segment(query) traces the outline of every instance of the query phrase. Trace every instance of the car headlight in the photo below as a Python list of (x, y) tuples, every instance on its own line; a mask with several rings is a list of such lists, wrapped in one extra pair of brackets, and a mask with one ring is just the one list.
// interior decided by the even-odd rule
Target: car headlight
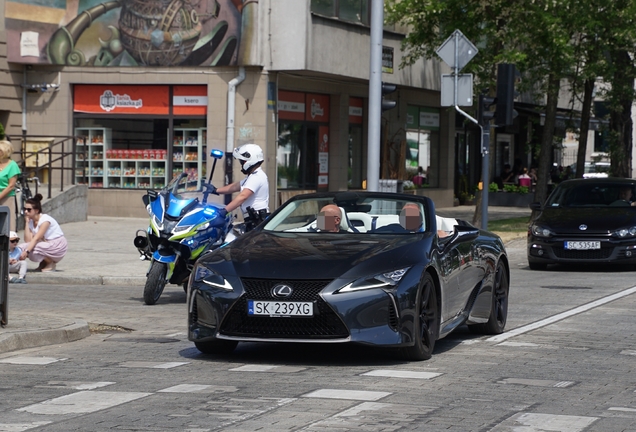
[(359, 279), (345, 286), (336, 292), (339, 293), (351, 292), (368, 289), (381, 288), (390, 288), (396, 286), (410, 268), (410, 267), (400, 269), (379, 274), (369, 277)]
[(636, 226), (632, 226), (634, 227), (622, 228), (614, 231), (610, 234), (614, 237), (623, 238), (631, 238), (636, 237)]
[(533, 225), (532, 224), (531, 229), (532, 234), (538, 237), (550, 237), (556, 234), (549, 229), (538, 225)]
[(208, 268), (202, 263), (196, 263), (193, 273), (194, 275), (194, 282), (201, 282), (207, 285), (222, 289), (229, 291), (233, 291), (233, 288), (229, 282), (218, 273), (213, 270)]

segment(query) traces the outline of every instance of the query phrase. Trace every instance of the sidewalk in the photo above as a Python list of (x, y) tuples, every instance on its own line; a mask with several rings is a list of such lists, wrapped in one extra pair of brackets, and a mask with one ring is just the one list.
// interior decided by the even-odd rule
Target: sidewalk
[[(9, 284), (8, 305), (8, 325), (0, 330), (0, 354), (16, 350), (73, 341), (90, 335), (87, 315), (81, 312), (81, 301), (91, 302), (78, 298), (86, 291), (103, 285), (105, 290), (121, 287), (132, 287), (135, 298), (140, 297), (145, 283), (148, 261), (141, 261), (138, 253), (132, 242), (137, 230), (146, 230), (148, 218), (89, 217), (87, 222), (77, 222), (60, 225), (69, 243), (69, 250), (66, 256), (57, 266), (57, 271), (46, 273), (34, 272), (38, 264), (30, 262), (27, 277), (28, 284)], [(489, 211), (489, 220), (495, 220), (526, 216), (530, 216), (530, 209), (521, 208), (491, 207)], [(472, 221), (474, 205), (437, 209), (438, 215)], [(72, 295), (77, 292), (77, 298), (73, 299), (75, 308), (65, 308), (62, 301), (56, 301)], [(168, 284), (166, 292), (176, 289), (183, 293), (180, 287)], [(90, 303), (87, 308), (94, 308), (94, 304)], [(21, 239), (24, 233), (19, 232)], [(140, 301), (139, 308), (144, 303)]]

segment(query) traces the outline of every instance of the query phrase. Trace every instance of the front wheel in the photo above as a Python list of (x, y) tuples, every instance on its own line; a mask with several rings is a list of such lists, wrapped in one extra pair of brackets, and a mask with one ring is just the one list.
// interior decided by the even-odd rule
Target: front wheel
[(439, 312), (435, 284), (431, 275), (426, 273), (421, 287), (417, 295), (415, 313), (413, 323), (413, 333), (414, 345), (409, 347), (401, 348), (402, 359), (415, 361), (426, 360), (431, 358), (439, 331)]
[(167, 264), (154, 261), (151, 266), (144, 289), (144, 300), (147, 305), (153, 305), (157, 303), (164, 289), (166, 284)]

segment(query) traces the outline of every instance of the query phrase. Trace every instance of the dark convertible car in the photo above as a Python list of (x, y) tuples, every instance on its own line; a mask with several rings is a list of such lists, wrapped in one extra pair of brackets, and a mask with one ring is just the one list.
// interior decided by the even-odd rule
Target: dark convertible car
[(404, 359), (421, 360), (430, 358), (436, 341), (465, 323), (476, 333), (497, 334), (504, 331), (508, 310), (509, 264), (501, 238), (491, 233), (480, 230), (463, 221), (436, 217), (434, 205), (430, 198), (390, 193), (343, 192), (299, 195), (284, 204), (256, 229), (199, 259), (191, 275), (188, 293), (188, 336), (203, 353), (229, 353), (242, 341), (304, 343), (359, 343), (395, 349)]
[(543, 206), (538, 202), (530, 206), (541, 213), (528, 229), (527, 255), (530, 268), (534, 270), (545, 270), (548, 264), (572, 264), (603, 263), (636, 264), (636, 204), (634, 200), (636, 188), (636, 180), (620, 178), (571, 179), (560, 183), (550, 195)]

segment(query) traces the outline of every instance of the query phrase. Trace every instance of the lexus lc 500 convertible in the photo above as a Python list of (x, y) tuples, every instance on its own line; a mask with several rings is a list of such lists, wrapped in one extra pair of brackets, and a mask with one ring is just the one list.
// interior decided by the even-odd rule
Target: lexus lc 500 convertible
[(297, 343), (359, 343), (394, 349), (405, 360), (422, 360), (430, 358), (436, 341), (466, 323), (471, 331), (484, 334), (502, 333), (508, 317), (509, 264), (503, 243), (497, 235), (476, 228), (465, 221), (436, 217), (433, 201), (426, 197), (388, 193), (360, 192), (299, 194), (279, 208), (259, 227), (199, 259), (191, 275), (187, 299), (188, 311), (188, 336), (203, 353), (229, 353), (242, 341)]

